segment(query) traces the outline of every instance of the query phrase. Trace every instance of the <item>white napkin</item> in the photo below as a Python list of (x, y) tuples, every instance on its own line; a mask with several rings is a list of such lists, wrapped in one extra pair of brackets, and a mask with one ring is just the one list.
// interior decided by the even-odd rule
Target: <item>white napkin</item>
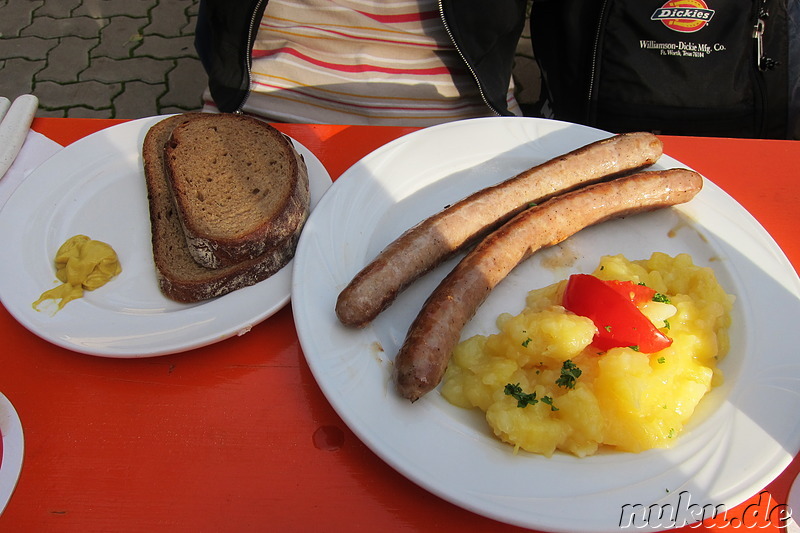
[(37, 132), (29, 130), (25, 141), (13, 164), (0, 180), (0, 210), (23, 180), (44, 161), (63, 148), (60, 144)]

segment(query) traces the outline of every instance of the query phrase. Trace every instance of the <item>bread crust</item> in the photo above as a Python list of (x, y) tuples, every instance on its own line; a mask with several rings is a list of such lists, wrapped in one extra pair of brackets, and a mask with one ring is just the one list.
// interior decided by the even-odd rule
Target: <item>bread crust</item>
[(159, 288), (164, 295), (173, 300), (186, 303), (197, 302), (220, 296), (241, 288), (255, 284), (276, 273), (292, 259), (303, 224), (298, 224), (294, 231), (283, 240), (274, 243), (258, 256), (235, 264), (217, 268), (209, 268), (201, 265), (195, 261), (189, 249), (167, 179), (164, 158), (164, 148), (174, 128), (191, 120), (204, 119), (206, 114), (188, 113), (181, 115), (174, 115), (154, 124), (146, 134), (142, 148), (143, 166), (148, 195), (152, 247)]
[(179, 123), (173, 130), (165, 146), (165, 170), (189, 249), (195, 261), (209, 268), (217, 268), (257, 257), (292, 235), (308, 216), (310, 197), (306, 165), (287, 137), (265, 122), (245, 115), (229, 114), (204, 114)]

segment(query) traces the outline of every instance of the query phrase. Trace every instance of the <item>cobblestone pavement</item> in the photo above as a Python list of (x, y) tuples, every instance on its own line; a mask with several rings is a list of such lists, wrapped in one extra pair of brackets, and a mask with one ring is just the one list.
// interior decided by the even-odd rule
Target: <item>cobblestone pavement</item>
[[(197, 57), (193, 41), (199, 0), (0, 0), (0, 95), (11, 99), (30, 92), (39, 98), (40, 106), (37, 116), (83, 118), (138, 118), (155, 115), (196, 110), (202, 107), (202, 94), (208, 80)], [(518, 97), (521, 103), (534, 101), (538, 95), (538, 81), (532, 74), (535, 67), (527, 28), (518, 48), (515, 68)]]
[(39, 98), (40, 108), (36, 116), (90, 118), (134, 118), (200, 109), (207, 77), (195, 53), (193, 41), (198, 0), (0, 0), (0, 96), (11, 98), (30, 92)]

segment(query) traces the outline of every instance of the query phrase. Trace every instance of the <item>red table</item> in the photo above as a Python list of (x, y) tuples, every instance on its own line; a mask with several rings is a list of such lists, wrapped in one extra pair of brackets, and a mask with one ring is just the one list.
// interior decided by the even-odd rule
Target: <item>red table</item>
[[(242, 336), (179, 355), (134, 360), (94, 357), (71, 352), (45, 342), (22, 327), (0, 305), (0, 389), (14, 404), (22, 421), (26, 440), (25, 461), (17, 488), (0, 520), (0, 532), (57, 532), (296, 531), (513, 531), (517, 529), (465, 511), (424, 491), (386, 465), (349, 431), (320, 392), (301, 353), (289, 306)], [(797, 235), (797, 207), (800, 203), (799, 142), (679, 137), (664, 137), (665, 152), (709, 177), (746, 207), (772, 234), (795, 266), (800, 265), (800, 239)], [(316, 154), (334, 179), (364, 155), (413, 128), (304, 125), (278, 125)], [(120, 121), (111, 120), (38, 118), (32, 127), (63, 145)], [(752, 512), (784, 502), (800, 466), (797, 459), (766, 490), (729, 512), (728, 516), (758, 521)], [(779, 531), (777, 525), (764, 522), (762, 531)], [(718, 521), (698, 529), (716, 530), (722, 525)]]

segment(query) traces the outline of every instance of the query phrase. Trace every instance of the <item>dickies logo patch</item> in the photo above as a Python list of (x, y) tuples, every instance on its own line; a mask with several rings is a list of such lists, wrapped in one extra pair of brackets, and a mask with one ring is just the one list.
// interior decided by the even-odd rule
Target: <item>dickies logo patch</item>
[(690, 33), (698, 31), (707, 25), (714, 15), (715, 11), (708, 8), (708, 5), (702, 0), (668, 0), (663, 6), (655, 10), (650, 20), (662, 22), (666, 27), (674, 31), (685, 33)]

